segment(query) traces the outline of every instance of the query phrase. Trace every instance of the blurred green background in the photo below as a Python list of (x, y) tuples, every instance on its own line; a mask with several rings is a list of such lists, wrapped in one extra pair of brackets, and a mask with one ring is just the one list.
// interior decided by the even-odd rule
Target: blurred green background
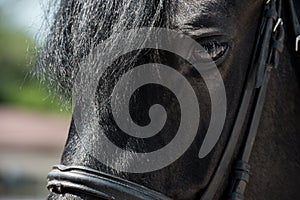
[(48, 193), (46, 186), (46, 176), (52, 165), (59, 163), (60, 158), (67, 135), (71, 117), (66, 105), (59, 101), (57, 94), (49, 92), (46, 86), (42, 84), (33, 76), (35, 62), (38, 56), (37, 49), (40, 48), (45, 36), (42, 26), (45, 18), (45, 11), (50, 0), (0, 0), (0, 200), (31, 199), (45, 199)]
[[(41, 45), (33, 39), (35, 34), (38, 35), (38, 29), (34, 34), (34, 30), (31, 32), (18, 25), (18, 23), (14, 21), (11, 15), (6, 13), (7, 9), (11, 9), (10, 6), (13, 6), (13, 0), (9, 0), (10, 2), (2, 0), (2, 4), (0, 4), (0, 104), (9, 104), (41, 110), (52, 111), (60, 111), (60, 104), (58, 100), (51, 95), (49, 93), (44, 86), (39, 83), (33, 76), (33, 66), (38, 55), (37, 50)], [(26, 0), (27, 4), (30, 4), (30, 0)], [(14, 1), (17, 3), (21, 1)], [(30, 27), (29, 23), (27, 28)]]

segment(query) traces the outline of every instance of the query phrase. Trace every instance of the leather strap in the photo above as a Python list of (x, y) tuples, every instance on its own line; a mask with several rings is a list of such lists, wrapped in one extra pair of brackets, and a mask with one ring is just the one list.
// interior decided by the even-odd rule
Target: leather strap
[(295, 52), (300, 51), (300, 25), (297, 15), (294, 2), (292, 1), (294, 0), (287, 0), (289, 1), (289, 5), (291, 14), (293, 29), (296, 39), (295, 40)]
[[(264, 73), (261, 87), (258, 89), (257, 94), (258, 94), (255, 103), (254, 112), (251, 118), (250, 126), (246, 140), (245, 145), (242, 149), (242, 158), (237, 162), (247, 165), (249, 161), (255, 140), (256, 136), (258, 132), (258, 128), (263, 108), (265, 102), (267, 89), (270, 78), (272, 68), (277, 68), (279, 61), (279, 54), (282, 52), (283, 48), (285, 34), (284, 33), (283, 23), (281, 17), (281, 12), (282, 4), (281, 0), (278, 0), (277, 7), (278, 14), (278, 18), (276, 23), (272, 32), (272, 38), (270, 41), (270, 48), (268, 51), (268, 60), (264, 64)], [(236, 194), (240, 197), (244, 198), (244, 193), (249, 179), (242, 179), (238, 177), (233, 177), (233, 178), (228, 199), (235, 200), (237, 195)], [(245, 177), (249, 178), (249, 170), (234, 168), (234, 175), (238, 172), (242, 173)], [(275, 0), (271, 6), (276, 6)], [(271, 30), (266, 29), (267, 33)]]
[[(231, 161), (236, 149), (237, 143), (242, 133), (242, 128), (249, 123), (251, 127), (248, 131), (247, 140), (243, 157), (238, 163), (243, 163), (248, 166), (248, 158), (250, 155), (252, 150), (252, 146), (256, 136), (261, 114), (262, 108), (264, 104), (266, 91), (272, 67), (277, 67), (278, 63), (279, 55), (281, 48), (277, 48), (275, 47), (283, 45), (283, 39), (284, 35), (282, 19), (280, 18), (281, 12), (281, 0), (270, 0), (266, 4), (257, 39), (253, 54), (254, 56), (250, 64), (249, 75), (246, 83), (246, 87), (235, 123), (233, 129), (232, 133), (229, 139), (223, 155), (214, 175), (208, 187), (202, 196), (200, 200), (209, 200), (213, 199), (225, 176), (230, 171)], [(231, 184), (228, 199), (235, 200), (244, 199), (244, 193), (249, 177), (248, 178), (249, 169), (241, 172), (241, 169), (234, 168), (233, 174), (241, 174), (245, 177), (248, 177), (247, 181), (241, 178), (234, 177)], [(255, 111), (249, 113), (255, 113), (250, 118), (249, 122), (247, 120), (247, 115), (250, 111)], [(251, 107), (251, 101), (253, 101), (253, 107)]]
[(55, 165), (48, 175), (48, 183), (47, 187), (51, 192), (60, 193), (82, 193), (90, 195), (96, 197), (108, 200), (123, 200), (127, 199), (134, 200), (172, 200), (162, 194), (147, 188), (143, 186), (118, 177), (95, 170), (87, 167), (79, 166), (73, 166)]

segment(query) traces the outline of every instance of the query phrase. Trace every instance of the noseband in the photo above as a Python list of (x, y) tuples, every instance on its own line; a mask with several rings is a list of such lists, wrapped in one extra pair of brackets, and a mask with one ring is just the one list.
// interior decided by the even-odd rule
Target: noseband
[(48, 175), (48, 188), (51, 192), (60, 193), (67, 193), (67, 192), (79, 194), (82, 193), (94, 196), (99, 198), (113, 200), (111, 199), (119, 200), (123, 200), (127, 199), (134, 200), (145, 200), (149, 199), (154, 200), (171, 200), (171, 199), (157, 192), (140, 185), (118, 177), (105, 173), (87, 167), (79, 166), (70, 166), (56, 165)]
[[(234, 124), (231, 135), (229, 139), (224, 152), (215, 173), (201, 199), (202, 200), (209, 200), (213, 199), (225, 176), (230, 170), (231, 163), (229, 162), (236, 151), (241, 152), (241, 157), (236, 163), (233, 168), (233, 176), (230, 177), (232, 181), (229, 187), (229, 191), (228, 199), (233, 200), (244, 200), (244, 192), (249, 179), (249, 174), (250, 166), (248, 162), (251, 154), (264, 104), (269, 80), (272, 69), (277, 67), (279, 63), (279, 58), (284, 46), (284, 35), (283, 21), (281, 17), (282, 5), (281, 0), (267, 0), (264, 11), (250, 67), (245, 89), (237, 117)], [(82, 194), (82, 193), (103, 199), (112, 200), (172, 200), (162, 194), (130, 181), (86, 167), (80, 166), (70, 166), (56, 165), (48, 175), (48, 189), (52, 192), (60, 194), (68, 193), (75, 194)], [(288, 0), (292, 21), (293, 29), (295, 36), (295, 50), (300, 52), (300, 27), (293, 0)], [(248, 127), (244, 145), (241, 149), (236, 149), (239, 138), (242, 134), (242, 128), (246, 125)], [(251, 113), (248, 120), (247, 113)]]

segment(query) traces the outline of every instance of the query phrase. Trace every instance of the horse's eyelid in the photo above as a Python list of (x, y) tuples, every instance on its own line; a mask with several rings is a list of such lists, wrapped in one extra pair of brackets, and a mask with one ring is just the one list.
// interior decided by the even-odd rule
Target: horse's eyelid
[[(225, 59), (227, 54), (230, 47), (231, 46), (227, 43), (215, 42), (211, 41), (213, 42), (208, 43), (207, 42), (205, 46), (204, 44), (203, 46), (204, 48), (211, 57), (216, 63), (218, 65), (222, 63)], [(207, 45), (208, 44), (210, 45)], [(205, 47), (206, 46), (206, 49)]]

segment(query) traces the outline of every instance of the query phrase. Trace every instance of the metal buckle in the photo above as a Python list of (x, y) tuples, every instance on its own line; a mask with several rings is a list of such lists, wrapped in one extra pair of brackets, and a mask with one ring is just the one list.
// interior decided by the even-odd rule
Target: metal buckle
[(295, 42), (296, 40), (295, 45), (295, 51), (297, 52), (299, 49), (300, 35), (300, 33), (296, 38)]
[(283, 21), (282, 18), (278, 18), (278, 19), (274, 27), (273, 32), (277, 32), (276, 31), (280, 24), (281, 27), (283, 25)]

